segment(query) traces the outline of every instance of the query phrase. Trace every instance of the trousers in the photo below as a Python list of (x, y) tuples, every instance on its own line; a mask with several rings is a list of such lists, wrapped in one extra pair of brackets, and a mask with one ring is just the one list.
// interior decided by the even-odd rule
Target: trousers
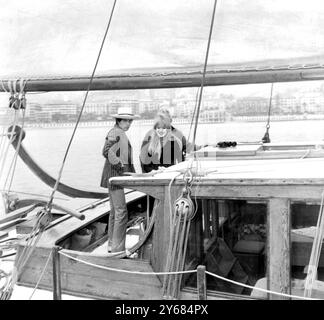
[(108, 243), (111, 247), (111, 252), (115, 252), (124, 251), (125, 249), (126, 234), (128, 218), (128, 214), (125, 196), (124, 189), (118, 189), (114, 190), (109, 190), (110, 198), (110, 208), (111, 208), (109, 216), (108, 233), (108, 239), (109, 237)]

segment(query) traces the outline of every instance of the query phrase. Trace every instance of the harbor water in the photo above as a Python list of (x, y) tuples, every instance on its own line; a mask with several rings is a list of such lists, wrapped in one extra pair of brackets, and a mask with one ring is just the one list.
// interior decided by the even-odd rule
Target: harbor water
[[(63, 173), (62, 182), (77, 188), (98, 191), (106, 191), (99, 186), (104, 159), (101, 153), (106, 134), (110, 128), (99, 126), (80, 127), (77, 131), (70, 150)], [(25, 147), (37, 163), (50, 174), (56, 178), (68, 143), (74, 127), (67, 128), (26, 128), (26, 137), (23, 143)], [(226, 122), (225, 123), (205, 124), (198, 125), (197, 136), (197, 144), (216, 143), (220, 141), (230, 141), (245, 142), (260, 141), (265, 131), (265, 122)], [(279, 121), (271, 123), (270, 134), (271, 142), (306, 141), (324, 141), (324, 120), (309, 120), (307, 121)], [(26, 166), (19, 158), (11, 190), (46, 195), (50, 195), (51, 189), (39, 180)], [(147, 131), (153, 126), (134, 122), (127, 134), (133, 146), (135, 167), (138, 172), (140, 170), (139, 161), (139, 152), (142, 140)], [(175, 126), (188, 137), (190, 124), (180, 124)], [(14, 148), (10, 148), (11, 156)], [(58, 197), (66, 197), (58, 194)]]

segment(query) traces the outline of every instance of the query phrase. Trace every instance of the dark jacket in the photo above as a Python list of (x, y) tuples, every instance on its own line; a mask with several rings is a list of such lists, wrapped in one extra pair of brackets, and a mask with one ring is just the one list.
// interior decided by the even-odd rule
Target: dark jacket
[[(133, 164), (133, 160), (132, 149), (131, 145), (124, 131), (116, 124), (107, 134), (105, 143), (102, 152), (103, 156), (106, 158), (103, 170), (102, 175), (100, 186), (105, 188), (109, 187), (109, 178), (123, 175), (124, 172), (135, 172)], [(115, 189), (118, 187), (114, 187)]]
[(157, 170), (159, 166), (167, 167), (171, 166), (177, 163), (184, 161), (187, 150), (187, 142), (185, 137), (182, 132), (173, 127), (171, 127), (172, 133), (177, 138), (171, 137), (171, 139), (163, 143), (162, 142), (163, 140), (161, 139), (161, 154), (159, 159), (157, 155), (151, 155), (148, 150), (150, 142), (154, 129), (152, 129), (146, 134), (142, 143), (140, 158), (140, 161), (143, 172), (147, 173), (153, 170)]

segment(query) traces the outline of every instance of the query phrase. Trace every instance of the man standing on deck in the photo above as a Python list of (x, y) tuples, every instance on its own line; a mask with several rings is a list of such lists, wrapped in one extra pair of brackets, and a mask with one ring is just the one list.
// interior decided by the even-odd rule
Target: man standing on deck
[(108, 132), (102, 153), (106, 159), (101, 180), (101, 187), (108, 188), (109, 190), (110, 202), (111, 212), (110, 210), (108, 229), (108, 251), (115, 252), (125, 251), (126, 230), (128, 215), (125, 197), (124, 188), (117, 186), (113, 186), (109, 185), (109, 179), (112, 177), (121, 176), (125, 172), (134, 172), (132, 148), (127, 136), (125, 132), (129, 129), (134, 119), (138, 119), (140, 117), (133, 114), (131, 108), (120, 107), (117, 114), (112, 115), (116, 122), (113, 128)]

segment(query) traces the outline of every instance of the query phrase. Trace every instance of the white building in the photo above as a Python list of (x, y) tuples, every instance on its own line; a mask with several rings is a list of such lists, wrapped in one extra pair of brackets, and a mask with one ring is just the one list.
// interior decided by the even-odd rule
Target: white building
[(302, 112), (312, 113), (319, 114), (323, 114), (324, 112), (324, 97), (322, 93), (320, 92), (310, 92), (308, 93), (303, 93), (300, 97), (299, 99), (302, 110)]

